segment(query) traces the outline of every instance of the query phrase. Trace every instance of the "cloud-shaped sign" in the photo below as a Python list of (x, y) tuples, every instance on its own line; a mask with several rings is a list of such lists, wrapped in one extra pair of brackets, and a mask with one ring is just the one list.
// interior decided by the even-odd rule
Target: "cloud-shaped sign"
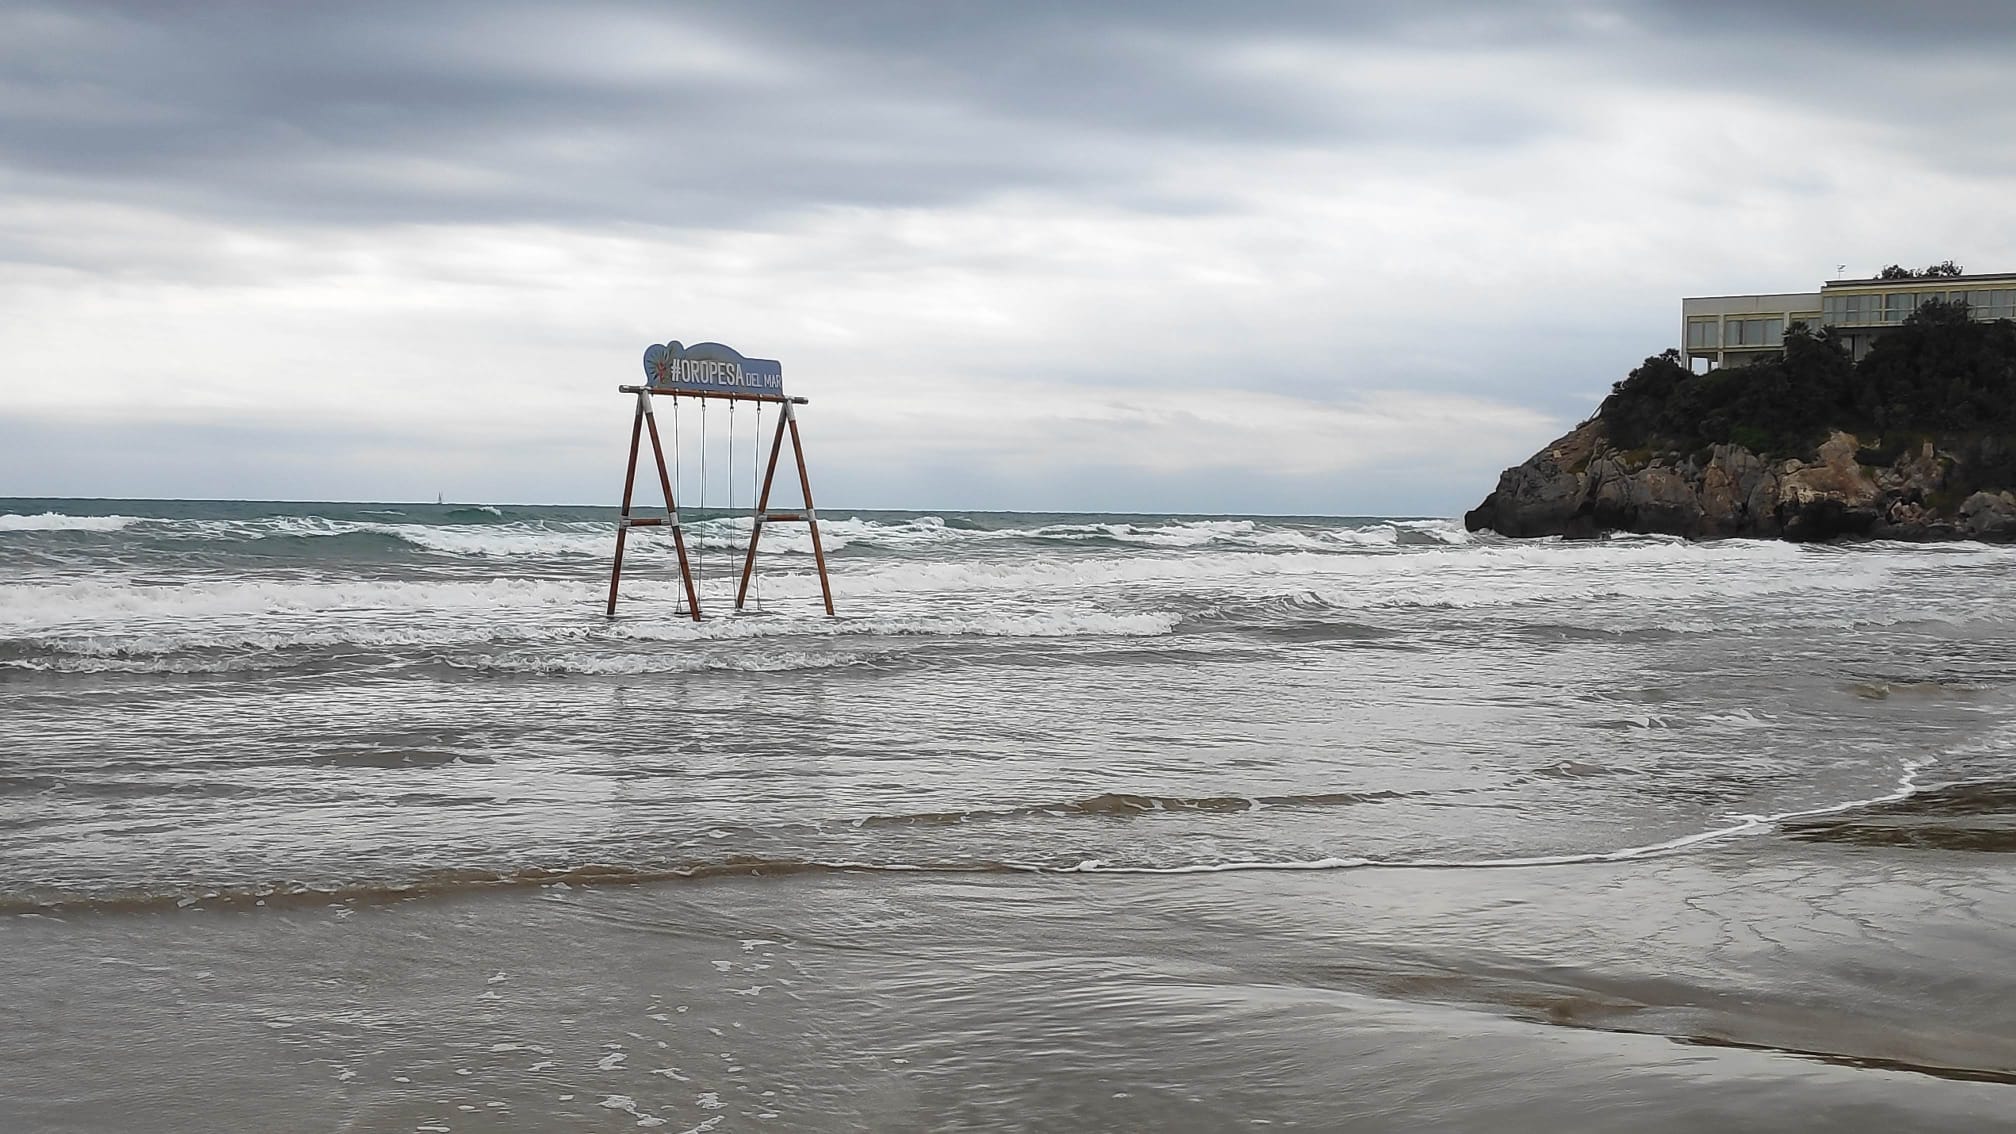
[(707, 342), (683, 346), (676, 340), (663, 344), (654, 344), (644, 351), (643, 362), (648, 384), (653, 390), (672, 392), (695, 392), (782, 397), (781, 363), (775, 360), (748, 358), (721, 343)]

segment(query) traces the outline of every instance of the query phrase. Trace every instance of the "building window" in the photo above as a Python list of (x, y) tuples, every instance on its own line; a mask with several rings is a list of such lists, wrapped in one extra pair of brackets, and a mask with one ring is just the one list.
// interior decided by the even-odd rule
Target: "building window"
[(1724, 345), (1728, 347), (1760, 348), (1779, 346), (1783, 339), (1784, 317), (1778, 316), (1731, 319), (1726, 322)]
[(1882, 322), (1883, 296), (1872, 293), (1841, 296), (1836, 299), (1837, 313), (1830, 318), (1830, 322), (1846, 325), (1862, 325)]
[(1712, 349), (1721, 346), (1717, 319), (1690, 319), (1687, 329), (1687, 344), (1690, 349)]
[[(1973, 290), (1964, 294), (1969, 307), (1971, 316), (1976, 319), (1989, 320), (2016, 318), (2016, 289)], [(1962, 293), (1954, 293), (1953, 298), (1958, 301)]]

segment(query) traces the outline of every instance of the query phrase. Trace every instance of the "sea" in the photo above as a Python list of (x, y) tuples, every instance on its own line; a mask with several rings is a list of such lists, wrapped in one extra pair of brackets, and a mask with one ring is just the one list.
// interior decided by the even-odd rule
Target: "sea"
[(517, 505), (0, 499), (0, 1131), (1252, 1131), (1943, 1131), (2016, 1128), (2016, 548), (1966, 544), (1505, 540), (1441, 518), (1096, 515), (826, 509), (820, 517), (836, 615), (827, 617), (805, 526), (767, 528), (748, 605), (734, 611), (746, 516), (687, 513), (702, 616), (692, 620), (665, 530), (633, 532), (616, 617), (605, 617), (615, 511)]

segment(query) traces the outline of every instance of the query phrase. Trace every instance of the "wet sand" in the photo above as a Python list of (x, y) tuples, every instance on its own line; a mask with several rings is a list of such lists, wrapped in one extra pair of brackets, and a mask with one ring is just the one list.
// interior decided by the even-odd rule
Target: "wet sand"
[(327, 905), (8, 917), (0, 933), (17, 975), (0, 1056), (12, 1082), (0, 1109), (7, 1130), (875, 1130), (1018, 1129), (1701, 1130), (1992, 1129), (2016, 1107), (2016, 980), (2008, 963), (2016, 900), (1998, 854), (1796, 839), (1782, 832), (1648, 861), (1495, 869), (1360, 869), (1151, 877), (821, 873), (602, 886), (564, 886)]

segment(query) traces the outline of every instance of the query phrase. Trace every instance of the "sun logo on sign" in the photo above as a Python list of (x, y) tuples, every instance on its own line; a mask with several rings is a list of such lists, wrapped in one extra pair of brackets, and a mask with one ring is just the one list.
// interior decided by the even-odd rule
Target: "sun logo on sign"
[(674, 378), (676, 369), (676, 356), (673, 350), (664, 349), (649, 361), (651, 384), (668, 384)]

